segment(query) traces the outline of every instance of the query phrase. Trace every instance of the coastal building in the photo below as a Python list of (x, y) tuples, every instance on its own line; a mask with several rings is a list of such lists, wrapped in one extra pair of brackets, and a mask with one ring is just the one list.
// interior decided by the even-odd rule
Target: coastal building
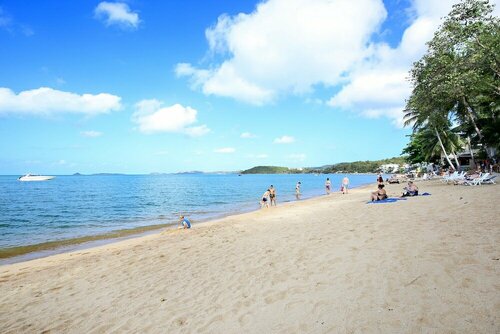
[(397, 173), (399, 170), (399, 164), (383, 164), (385, 165), (381, 165), (379, 168), (382, 173)]

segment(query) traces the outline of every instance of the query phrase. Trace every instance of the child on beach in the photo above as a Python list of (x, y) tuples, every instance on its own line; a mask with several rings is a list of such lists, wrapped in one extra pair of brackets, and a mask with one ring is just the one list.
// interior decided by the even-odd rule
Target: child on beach
[(191, 223), (188, 218), (184, 217), (186, 216), (181, 215), (179, 219), (179, 221), (181, 224), (182, 225), (178, 228), (181, 229), (190, 229), (191, 227)]
[(331, 182), (329, 178), (327, 178), (325, 184), (326, 194), (329, 195), (330, 195), (331, 189)]
[(270, 196), (270, 189), (267, 189), (265, 193), (262, 196), (260, 203), (262, 209), (265, 205), (265, 207), (269, 208)]

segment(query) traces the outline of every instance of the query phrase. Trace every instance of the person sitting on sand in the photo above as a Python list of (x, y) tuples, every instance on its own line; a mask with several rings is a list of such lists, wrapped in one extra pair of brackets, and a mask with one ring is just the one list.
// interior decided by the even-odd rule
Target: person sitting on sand
[(186, 216), (181, 215), (179, 219), (179, 221), (181, 224), (182, 225), (178, 228), (181, 229), (190, 229), (191, 227), (191, 223), (188, 218), (184, 217)]
[(262, 198), (260, 202), (261, 206), (262, 209), (265, 205), (265, 207), (269, 208), (269, 204), (270, 200), (269, 201), (270, 193), (270, 189), (267, 189), (265, 193), (262, 196)]
[(378, 190), (374, 192), (371, 193), (371, 200), (372, 202), (375, 201), (383, 200), (388, 198), (386, 191), (383, 184), (379, 184), (378, 186)]
[(345, 176), (342, 181), (342, 193), (344, 194), (348, 194), (348, 190), (349, 182), (350, 182), (347, 176)]
[(404, 190), (402, 197), (406, 197), (417, 196), (418, 194), (418, 187), (411, 181), (408, 182), (408, 187), (405, 187)]
[(271, 206), (276, 206), (276, 190), (272, 184), (269, 189), (270, 193), (269, 195), (270, 203)]
[(329, 178), (327, 178), (325, 184), (325, 188), (327, 196), (328, 195), (330, 195), (331, 189), (331, 182)]

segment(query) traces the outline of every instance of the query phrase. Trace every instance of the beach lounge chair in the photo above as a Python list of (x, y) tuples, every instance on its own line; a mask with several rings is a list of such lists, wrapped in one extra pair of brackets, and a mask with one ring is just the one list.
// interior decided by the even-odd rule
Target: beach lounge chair
[(488, 178), (483, 179), (481, 183), (484, 184), (497, 184), (494, 181), (494, 180), (496, 177), (496, 175), (491, 175), (487, 177)]
[(453, 181), (453, 180), (457, 175), (458, 177), (458, 172), (456, 171), (454, 172), (452, 172), (454, 173), (448, 176), (443, 176), (442, 181), (444, 183), (448, 183), (449, 181)]
[(485, 179), (487, 179), (490, 175), (489, 173), (485, 173), (480, 176), (472, 180), (467, 180), (463, 181), (463, 184), (466, 185), (473, 185), (471, 186), (481, 185)]

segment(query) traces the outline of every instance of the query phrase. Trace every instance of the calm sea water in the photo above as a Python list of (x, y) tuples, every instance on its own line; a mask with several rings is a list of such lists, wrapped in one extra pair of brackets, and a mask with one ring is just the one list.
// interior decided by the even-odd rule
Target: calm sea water
[[(0, 248), (31, 245), (45, 242), (106, 233), (112, 231), (150, 225), (175, 223), (180, 212), (193, 219), (194, 223), (216, 217), (253, 210), (259, 208), (258, 200), (271, 183), (277, 188), (277, 203), (294, 200), (294, 192), (296, 181), (302, 181), (303, 199), (324, 194), (324, 183), (327, 177), (331, 178), (334, 190), (339, 190), (342, 174), (316, 176), (312, 174), (292, 175), (241, 175), (183, 174), (181, 175), (127, 175), (59, 176), (52, 180), (41, 182), (18, 182), (16, 176), (0, 176)], [(375, 175), (348, 174), (352, 187), (375, 182)]]

